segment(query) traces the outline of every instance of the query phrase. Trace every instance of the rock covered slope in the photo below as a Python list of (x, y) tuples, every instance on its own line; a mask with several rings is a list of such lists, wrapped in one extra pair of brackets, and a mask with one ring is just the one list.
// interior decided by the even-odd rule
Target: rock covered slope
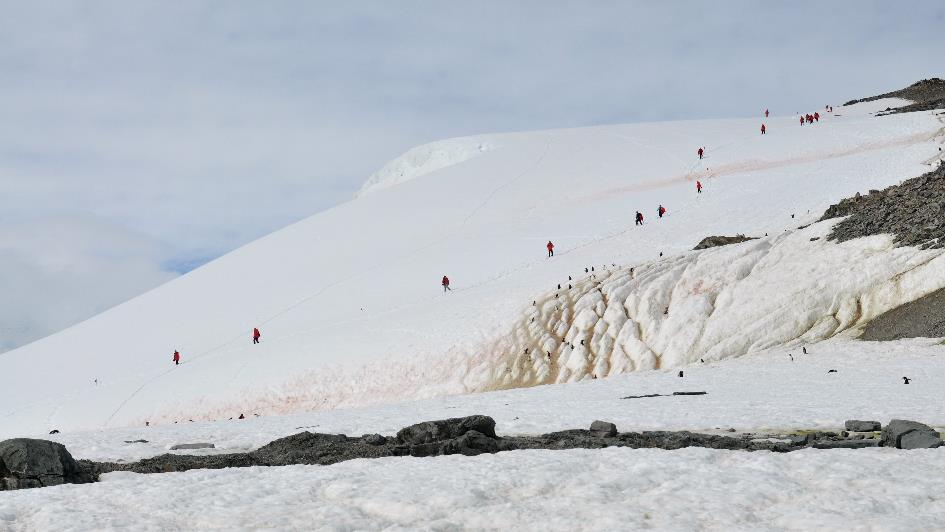
[(945, 80), (938, 78), (931, 78), (918, 81), (906, 88), (862, 99), (852, 100), (844, 104), (845, 106), (891, 98), (898, 98), (908, 100), (912, 103), (895, 107), (887, 107), (884, 111), (890, 113), (903, 113), (945, 108)]
[[(842, 249), (876, 267), (853, 271), (830, 251), (820, 226), (796, 232), (838, 198), (885, 186), (925, 172), (923, 163), (937, 156), (942, 124), (931, 114), (913, 113), (879, 118), (869, 115), (889, 102), (878, 101), (854, 106), (811, 127), (798, 127), (795, 117), (772, 117), (762, 138), (755, 119), (636, 124), (489, 136), (495, 148), (365, 195), (246, 246), (156, 290), (64, 332), (0, 356), (6, 374), (29, 376), (0, 386), (0, 436), (104, 426), (141, 425), (192, 419), (227, 419), (243, 412), (271, 414), (366, 404), (546, 382), (569, 381), (647, 367), (667, 367), (729, 356), (800, 337), (813, 338), (857, 325), (859, 318), (902, 298), (865, 285), (901, 274), (903, 294), (919, 295), (927, 286), (903, 269), (934, 271), (936, 251), (897, 250), (881, 237), (846, 243)], [(687, 251), (705, 236), (739, 234), (770, 237), (695, 253)], [(842, 280), (802, 255), (823, 254), (852, 277)], [(812, 274), (795, 290), (783, 282), (809, 269)], [(452, 291), (444, 294), (438, 282), (445, 273), (453, 280)], [(574, 291), (554, 298), (558, 282), (564, 288), (570, 275)], [(249, 336), (254, 326), (262, 329), (262, 344), (253, 346)], [(809, 313), (788, 318), (787, 302)], [(633, 226), (633, 211), (646, 213), (645, 225)], [(557, 255), (546, 259), (544, 244), (553, 239)], [(518, 359), (526, 347), (545, 359)], [(184, 363), (174, 367), (169, 356), (177, 348)], [(598, 278), (584, 279), (583, 269), (592, 265)], [(706, 146), (707, 159), (696, 158), (695, 147)], [(669, 209), (666, 218), (654, 216), (659, 204)], [(702, 194), (694, 193), (695, 179), (706, 185)], [(791, 299), (815, 294), (812, 302)]]

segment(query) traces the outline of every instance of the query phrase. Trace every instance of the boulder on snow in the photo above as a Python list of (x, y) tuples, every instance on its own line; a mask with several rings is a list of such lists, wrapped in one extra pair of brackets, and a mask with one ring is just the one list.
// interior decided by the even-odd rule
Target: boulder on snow
[(216, 446), (212, 443), (185, 443), (183, 444), (176, 444), (171, 446), (170, 450), (184, 450), (207, 449), (212, 449)]
[(881, 428), (881, 423), (877, 421), (846, 420), (844, 426), (846, 431), (857, 432), (866, 432), (879, 431)]
[(907, 420), (892, 420), (887, 426), (883, 428), (881, 438), (883, 446), (904, 449), (937, 448), (943, 443), (938, 432), (924, 424)]
[(614, 423), (607, 422), (596, 420), (591, 423), (590, 431), (593, 435), (611, 437), (616, 436), (618, 432)]
[(396, 436), (398, 443), (412, 445), (422, 444), (443, 441), (460, 437), (471, 431), (476, 431), (490, 438), (497, 438), (495, 431), (495, 422), (490, 416), (475, 415), (466, 417), (424, 422), (405, 427), (398, 432)]
[(739, 234), (735, 236), (710, 236), (703, 239), (692, 249), (699, 250), (726, 245), (739, 243), (751, 240), (757, 239), (757, 237), (748, 237), (743, 234)]
[(0, 442), (0, 491), (52, 486), (67, 483), (86, 483), (94, 481), (93, 475), (81, 468), (62, 444), (45, 440), (18, 438)]

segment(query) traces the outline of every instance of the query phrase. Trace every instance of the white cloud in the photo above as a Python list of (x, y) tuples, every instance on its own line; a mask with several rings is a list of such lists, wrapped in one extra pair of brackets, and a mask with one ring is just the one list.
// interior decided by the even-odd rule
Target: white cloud
[(91, 316), (174, 277), (160, 268), (159, 262), (165, 251), (145, 237), (90, 218), (73, 216), (48, 218), (15, 224), (4, 224), (0, 229), (0, 280), (3, 296), (0, 308), (0, 352), (59, 330), (85, 317)]

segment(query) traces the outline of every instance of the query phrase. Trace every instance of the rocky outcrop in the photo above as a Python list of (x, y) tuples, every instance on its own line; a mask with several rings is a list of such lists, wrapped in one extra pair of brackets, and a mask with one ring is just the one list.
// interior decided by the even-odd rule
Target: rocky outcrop
[(871, 97), (848, 101), (844, 106), (886, 98), (899, 98), (909, 100), (915, 103), (900, 107), (886, 109), (886, 114), (900, 113), (945, 108), (945, 80), (938, 78), (932, 78), (919, 81), (906, 88)]
[(757, 239), (757, 237), (748, 237), (743, 234), (739, 234), (735, 236), (710, 236), (703, 239), (692, 249), (695, 250), (699, 250), (744, 242)]
[(829, 207), (820, 220), (825, 220), (840, 217), (848, 217), (836, 224), (828, 237), (829, 240), (842, 242), (866, 236), (881, 234), (891, 234), (895, 236), (896, 244), (902, 246), (917, 246), (923, 248), (945, 248), (945, 163), (940, 163), (936, 169), (925, 174), (879, 191), (874, 189), (867, 195), (858, 194)]
[[(195, 469), (216, 469), (232, 467), (304, 465), (328, 465), (353, 459), (401, 456), (423, 457), (458, 454), (472, 456), (479, 454), (531, 449), (559, 450), (572, 449), (597, 449), (611, 447), (674, 449), (700, 447), (721, 450), (787, 452), (805, 448), (830, 449), (858, 449), (882, 445), (904, 449), (935, 447), (941, 444), (938, 433), (926, 426), (915, 422), (894, 420), (883, 431), (883, 439), (832, 432), (813, 432), (794, 435), (772, 434), (746, 434), (726, 436), (679, 431), (618, 432), (616, 424), (596, 419), (588, 430), (576, 429), (531, 436), (497, 437), (492, 417), (477, 415), (466, 417), (424, 422), (402, 428), (394, 439), (371, 433), (360, 437), (304, 432), (276, 440), (252, 452), (201, 456), (166, 454), (127, 464), (75, 461), (61, 444), (40, 440), (10, 440), (0, 443), (0, 473), (4, 479), (0, 489), (16, 489), (95, 481), (100, 474), (117, 471), (144, 473), (180, 472)], [(858, 429), (873, 428), (875, 422), (853, 422), (846, 425)]]
[(881, 423), (877, 421), (847, 420), (845, 423), (845, 430), (853, 432), (868, 432), (879, 431), (881, 428)]
[(882, 445), (886, 447), (893, 447), (899, 449), (912, 449), (935, 448), (940, 447), (943, 443), (939, 433), (927, 425), (913, 421), (905, 420), (892, 420), (882, 431)]
[(0, 442), (0, 491), (60, 485), (66, 483), (84, 483), (94, 481), (94, 476), (88, 469), (80, 466), (62, 444), (44, 440), (19, 438)]

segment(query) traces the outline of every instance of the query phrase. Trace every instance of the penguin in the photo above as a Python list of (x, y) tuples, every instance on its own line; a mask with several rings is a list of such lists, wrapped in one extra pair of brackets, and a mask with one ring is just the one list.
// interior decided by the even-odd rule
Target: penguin
[(901, 378), (903, 378), (904, 384), (909, 384), (911, 380), (907, 377), (905, 377), (905, 376)]
[(562, 287), (560, 283), (557, 285), (557, 289), (559, 289), (559, 291)]
[(790, 360), (793, 362), (794, 360), (793, 355), (789, 353)]
[(568, 286), (569, 291), (571, 288), (572, 290), (572, 286), (570, 283)]
[(684, 373), (681, 369), (678, 373), (678, 377), (682, 378), (684, 375)]
[(568, 279), (570, 282), (572, 279), (572, 278), (569, 274)]
[(831, 369), (827, 371), (828, 375), (830, 373), (837, 373), (837, 370), (835, 369)]
[(807, 349), (806, 351), (806, 347), (802, 347), (802, 350), (803, 354), (808, 354)]

